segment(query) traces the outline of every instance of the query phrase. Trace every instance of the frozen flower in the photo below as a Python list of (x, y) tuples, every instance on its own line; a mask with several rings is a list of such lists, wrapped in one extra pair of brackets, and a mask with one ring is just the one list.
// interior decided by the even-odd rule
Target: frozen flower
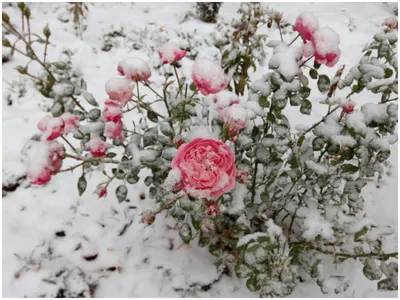
[(106, 101), (105, 103), (105, 107), (103, 111), (103, 117), (105, 122), (117, 122), (121, 120), (122, 118), (122, 110), (119, 104), (114, 101)]
[(106, 155), (107, 149), (107, 144), (99, 137), (93, 137), (88, 143), (88, 149), (90, 153), (91, 153), (93, 157), (103, 157)]
[(113, 139), (118, 138), (121, 142), (125, 139), (124, 138), (122, 135), (123, 124), (121, 120), (117, 122), (107, 122), (105, 126), (105, 134), (108, 138)]
[(329, 67), (333, 67), (339, 60), (341, 53), (339, 48), (340, 38), (338, 34), (335, 31), (328, 27), (324, 27), (317, 30), (314, 34), (312, 41), (315, 51), (315, 59), (316, 63), (320, 64), (324, 64)]
[(105, 197), (107, 194), (107, 189), (106, 187), (98, 186), (95, 191), (94, 193), (98, 195), (99, 198)]
[(217, 107), (217, 110), (221, 110), (225, 108), (234, 104), (238, 104), (240, 103), (239, 96), (233, 92), (225, 90), (224, 90), (220, 92), (214, 95), (213, 95), (212, 99), (213, 103), (215, 103)]
[(354, 110), (354, 106), (355, 106), (353, 102), (349, 101), (345, 102), (347, 103), (344, 103), (342, 107), (344, 112), (347, 114), (349, 114), (353, 112)]
[(227, 107), (221, 111), (219, 118), (223, 121), (225, 126), (229, 128), (229, 137), (233, 138), (234, 141), (239, 133), (239, 131), (247, 126), (249, 119), (248, 113), (246, 109), (240, 105), (236, 104), (233, 105), (228, 107)]
[(300, 36), (305, 40), (306, 40), (310, 41), (315, 31), (319, 28), (319, 24), (317, 19), (316, 19), (312, 13), (308, 12), (303, 12), (297, 17), (296, 22), (293, 28), (293, 30), (299, 32)]
[(141, 222), (148, 226), (154, 223), (155, 219), (155, 217), (154, 212), (150, 210), (147, 210), (143, 212), (141, 218)]
[(128, 58), (121, 61), (118, 66), (118, 71), (121, 75), (125, 76), (129, 79), (135, 81), (147, 81), (149, 77), (150, 79), (151, 74), (151, 70), (148, 64), (143, 60), (139, 58)]
[(64, 123), (64, 127), (63, 132), (66, 133), (71, 133), (76, 132), (77, 129), (79, 124), (79, 116), (69, 113), (63, 113), (65, 114), (61, 115), (61, 119), (62, 119)]
[(246, 183), (248, 181), (249, 175), (248, 171), (244, 170), (238, 170), (237, 173), (237, 181), (240, 183)]
[(307, 58), (313, 55), (314, 53), (315, 55), (315, 50), (313, 45), (311, 41), (310, 43), (309, 41), (305, 43), (304, 43), (302, 47), (303, 51), (303, 56)]
[(44, 133), (44, 136), (46, 140), (53, 140), (61, 136), (64, 130), (64, 121), (59, 117), (54, 117), (47, 115), (41, 119), (38, 124), (38, 129)]
[(389, 27), (389, 28), (398, 30), (398, 18), (396, 16), (392, 16), (387, 18), (386, 18), (383, 23), (382, 25)]
[(205, 213), (209, 216), (214, 217), (220, 212), (220, 209), (218, 205), (215, 201), (207, 201), (205, 205), (206, 205)]
[(209, 139), (197, 138), (188, 143), (182, 145), (178, 150), (176, 155), (171, 164), (172, 168), (180, 169), (183, 187), (182, 190), (193, 197), (204, 198), (218, 198), (223, 194), (233, 189), (235, 185), (236, 168), (235, 163), (235, 157), (230, 148), (225, 144), (219, 140)]
[(28, 177), (31, 185), (32, 184), (39, 185), (43, 185), (50, 181), (51, 177), (51, 172), (50, 170), (45, 168), (40, 172), (37, 174), (29, 174)]
[(131, 82), (127, 79), (122, 77), (113, 77), (108, 80), (105, 85), (105, 89), (111, 100), (113, 100), (119, 102), (121, 106), (125, 106), (127, 102), (128, 102), (132, 99), (133, 95)]
[(229, 82), (221, 67), (214, 62), (208, 59), (197, 59), (193, 65), (192, 74), (192, 78), (195, 83), (202, 94), (206, 96), (210, 94), (214, 94), (224, 90)]
[(186, 51), (182, 49), (180, 49), (179, 45), (174, 41), (170, 40), (161, 46), (160, 50), (158, 52), (161, 60), (163, 64), (169, 64), (180, 60), (186, 55)]
[(175, 136), (173, 140), (176, 147), (179, 148), (183, 143), (184, 145), (184, 141), (181, 136)]

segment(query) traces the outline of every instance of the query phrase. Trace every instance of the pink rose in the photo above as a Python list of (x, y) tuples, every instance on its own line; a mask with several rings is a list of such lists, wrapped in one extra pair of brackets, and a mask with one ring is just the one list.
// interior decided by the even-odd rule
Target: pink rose
[(123, 124), (121, 120), (117, 122), (107, 122), (105, 126), (105, 134), (108, 138), (113, 139), (118, 138), (121, 142), (125, 139), (124, 138), (122, 135)]
[(113, 77), (108, 80), (105, 85), (105, 89), (107, 94), (109, 95), (110, 99), (121, 103), (118, 103), (122, 106), (125, 106), (127, 102), (128, 102), (132, 99), (133, 95), (131, 82), (128, 79), (120, 77)]
[(99, 137), (93, 137), (88, 143), (88, 149), (92, 156), (97, 158), (105, 156), (107, 151), (107, 144)]
[(192, 78), (195, 83), (202, 94), (206, 96), (210, 94), (214, 94), (224, 90), (229, 82), (221, 67), (214, 62), (208, 59), (197, 59), (193, 65), (192, 74)]
[(181, 145), (178, 149), (177, 153), (171, 164), (172, 168), (180, 169), (182, 181), (184, 191), (193, 197), (204, 198), (218, 198), (223, 194), (233, 189), (235, 185), (236, 168), (235, 163), (235, 157), (230, 148), (222, 142), (217, 140), (211, 139), (196, 138), (189, 143)]
[(219, 116), (219, 118), (223, 120), (225, 126), (229, 128), (229, 136), (234, 142), (238, 135), (240, 130), (244, 128), (248, 125), (249, 119), (248, 113), (245, 108), (238, 104), (234, 104), (227, 107), (222, 110)]
[(94, 193), (98, 195), (99, 198), (105, 197), (107, 195), (107, 191), (106, 187), (104, 187), (98, 186), (95, 191)]
[(333, 67), (339, 60), (341, 53), (339, 48), (340, 38), (338, 34), (335, 31), (328, 27), (324, 27), (317, 30), (312, 38), (312, 42), (315, 50), (315, 61), (319, 64), (324, 64), (329, 67)]
[(69, 113), (63, 113), (65, 114), (61, 115), (61, 119), (63, 120), (64, 124), (64, 128), (63, 132), (65, 133), (69, 133), (74, 132), (77, 130), (79, 123), (79, 116)]
[(122, 118), (122, 110), (119, 104), (114, 101), (106, 101), (105, 103), (105, 107), (103, 111), (103, 115), (105, 123), (106, 122), (117, 122), (121, 120)]
[(48, 115), (44, 117), (39, 122), (37, 126), (40, 131), (44, 132), (45, 139), (49, 141), (57, 138), (61, 136), (64, 130), (64, 121), (59, 117), (54, 118), (54, 117)]
[(304, 43), (302, 47), (303, 51), (303, 56), (307, 58), (313, 55), (314, 53), (315, 55), (315, 50), (313, 45), (312, 42), (308, 42)]
[(318, 21), (311, 12), (303, 12), (297, 17), (296, 22), (293, 28), (293, 30), (299, 32), (300, 36), (305, 40), (311, 40), (314, 33), (319, 27), (319, 25)]
[(129, 58), (122, 60), (118, 65), (117, 69), (120, 74), (127, 77), (129, 79), (137, 82), (138, 81), (147, 81), (148, 79), (151, 75), (151, 70), (148, 64), (143, 60), (139, 58)]
[(354, 106), (355, 106), (353, 102), (349, 101), (347, 101), (342, 107), (344, 112), (347, 114), (349, 114), (353, 112), (354, 110)]
[(180, 60), (186, 55), (186, 51), (182, 49), (180, 49), (179, 45), (174, 41), (170, 40), (161, 46), (160, 50), (158, 52), (161, 60), (163, 64), (169, 64)]
[(398, 30), (398, 20), (396, 16), (392, 16), (387, 18), (386, 18), (383, 23), (382, 25), (389, 27), (389, 28)]
[(239, 96), (237, 95), (233, 92), (225, 90), (224, 90), (220, 92), (214, 95), (213, 94), (212, 100), (216, 105), (217, 110), (220, 111), (226, 107), (234, 104), (238, 104), (240, 103)]
[(40, 185), (44, 185), (45, 184), (51, 180), (51, 172), (50, 170), (45, 168), (40, 172), (37, 174), (29, 174), (29, 178), (30, 184)]

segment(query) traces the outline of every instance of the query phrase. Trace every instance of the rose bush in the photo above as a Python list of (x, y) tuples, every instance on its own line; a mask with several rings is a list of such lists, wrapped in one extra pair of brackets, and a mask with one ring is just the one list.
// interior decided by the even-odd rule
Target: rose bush
[[(340, 37), (329, 27), (319, 28), (319, 22), (309, 13), (303, 13), (297, 19), (294, 28), (304, 41), (284, 42), (285, 30), (291, 29), (276, 11), (264, 11), (259, 4), (242, 4), (240, 20), (234, 20), (232, 26), (235, 30), (227, 31), (228, 41), (222, 45), (222, 63), (199, 57), (193, 64), (191, 81), (178, 74), (176, 60), (187, 59), (172, 42), (160, 50), (160, 58), (174, 67), (176, 80), (167, 77), (161, 87), (150, 83), (151, 69), (146, 62), (138, 58), (126, 58), (117, 65), (120, 76), (107, 81), (105, 91), (110, 99), (105, 100), (103, 113), (97, 107), (97, 102), (86, 94), (85, 100), (94, 107), (88, 111), (75, 100), (67, 109), (57, 106), (37, 126), (43, 133), (39, 149), (40, 159), (31, 163), (29, 177), (32, 184), (43, 185), (56, 173), (82, 168), (77, 187), (80, 195), (86, 191), (86, 175), (99, 167), (106, 178), (92, 193), (111, 201), (109, 186), (112, 181), (121, 181), (114, 194), (120, 204), (127, 199), (130, 184), (142, 182), (148, 187), (148, 195), (158, 203), (160, 209), (144, 211), (140, 219), (148, 227), (157, 221), (157, 215), (165, 212), (176, 221), (180, 236), (185, 243), (196, 242), (216, 257), (216, 264), (246, 279), (247, 287), (263, 296), (288, 296), (298, 283), (312, 277), (323, 293), (341, 293), (350, 286), (345, 278), (324, 273), (322, 260), (329, 255), (337, 264), (355, 258), (364, 264), (363, 272), (369, 280), (378, 280), (378, 289), (390, 290), (397, 289), (397, 252), (386, 253), (382, 245), (385, 237), (394, 233), (393, 229), (370, 220), (364, 213), (365, 200), (360, 192), (371, 179), (379, 183), (389, 166), (390, 144), (396, 143), (397, 113), (397, 26), (393, 20), (384, 21), (385, 27), (364, 50), (361, 60), (344, 76), (344, 66), (339, 67), (333, 78), (321, 73), (325, 66), (334, 67), (340, 60)], [(248, 75), (249, 67), (263, 60), (259, 56), (266, 37), (257, 34), (257, 25), (264, 22), (271, 28), (279, 30), (280, 40), (266, 43), (272, 49), (268, 72), (254, 81)], [(297, 126), (293, 129), (285, 114), (287, 106), (298, 107), (301, 114), (310, 115), (312, 111), (311, 93), (316, 93), (328, 110), (322, 119), (310, 126)], [(378, 96), (376, 103), (354, 103), (351, 96), (363, 92)], [(123, 118), (134, 109), (144, 117), (132, 125)], [(77, 164), (61, 170), (65, 158), (78, 160)], [(71, 136), (79, 141), (78, 147), (68, 141)], [(63, 140), (68, 146), (68, 152), (55, 139)], [(145, 179), (141, 170), (145, 168), (152, 172)], [(309, 83), (316, 79), (317, 89), (312, 91)], [(139, 93), (144, 89), (155, 97)], [(245, 49), (245, 55), (237, 49)]]

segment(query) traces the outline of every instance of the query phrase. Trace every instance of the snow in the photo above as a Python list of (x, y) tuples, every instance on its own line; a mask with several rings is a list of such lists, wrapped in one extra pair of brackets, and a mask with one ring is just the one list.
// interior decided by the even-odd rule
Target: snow
[(159, 50), (159, 55), (163, 63), (171, 63), (178, 60), (182, 59), (186, 52), (185, 50), (181, 50), (177, 42), (171, 40), (161, 46)]
[(319, 23), (317, 19), (315, 17), (313, 13), (309, 12), (302, 12), (297, 18), (293, 30), (298, 31), (301, 36), (306, 40), (311, 40), (314, 33), (319, 27)]
[[(131, 58), (126, 58), (119, 63), (118, 66), (118, 70), (121, 75), (126, 76), (126, 77), (135, 81), (146, 81), (151, 75), (151, 71), (149, 66), (147, 62), (140, 58), (134, 57), (129, 57)], [(111, 88), (116, 87), (113, 85), (111, 85)]]
[[(86, 278), (98, 283), (94, 297), (232, 297), (254, 298), (259, 295), (248, 291), (243, 280), (223, 274), (220, 280), (212, 284), (221, 274), (215, 266), (215, 259), (206, 248), (199, 248), (195, 242), (189, 247), (183, 244), (172, 220), (161, 213), (151, 226), (145, 227), (140, 221), (142, 212), (159, 207), (150, 199), (140, 200), (139, 194), (148, 195), (143, 180), (149, 174), (142, 170), (138, 184), (127, 186), (129, 202), (118, 204), (113, 191), (122, 182), (110, 183), (108, 197), (99, 199), (92, 193), (104, 178), (99, 169), (89, 173), (87, 192), (79, 198), (75, 183), (81, 174), (80, 169), (54, 176), (45, 187), (31, 186), (24, 180), (19, 188), (3, 197), (3, 244), (3, 297), (37, 297), (41, 295), (56, 296), (59, 287), (67, 287), (78, 293), (82, 290), (84, 280), (78, 271), (84, 271)], [(200, 22), (194, 19), (178, 24), (184, 14), (193, 7), (193, 3), (89, 3), (88, 26), (81, 40), (74, 35), (71, 17), (65, 3), (29, 3), (32, 13), (32, 31), (41, 32), (47, 22), (52, 30), (52, 42), (48, 50), (48, 61), (57, 60), (63, 48), (73, 49), (72, 63), (81, 70), (89, 91), (102, 107), (105, 96), (104, 85), (110, 77), (117, 75), (116, 65), (124, 58), (135, 56), (147, 61), (151, 51), (159, 61), (157, 53), (158, 47), (171, 38), (177, 38), (176, 32), (183, 31), (192, 33), (191, 41), (203, 40), (212, 33), (213, 25)], [(268, 3), (271, 7), (284, 12), (284, 16), (292, 23), (303, 10), (312, 11), (323, 24), (335, 29), (340, 34), (342, 53), (341, 62), (349, 69), (361, 56), (360, 50), (378, 30), (381, 23), (390, 14), (381, 3), (280, 3)], [(28, 80), (26, 84), (27, 93), (14, 101), (12, 106), (3, 105), (3, 185), (27, 173), (26, 157), (20, 151), (35, 144), (30, 138), (38, 132), (36, 125), (53, 103), (37, 91), (32, 81)], [(323, 268), (344, 276), (352, 283), (345, 293), (337, 294), (322, 295), (318, 287), (310, 278), (299, 284), (291, 296), (300, 298), (321, 297), (397, 297), (397, 292), (376, 292), (376, 281), (369, 281), (362, 273), (362, 263), (348, 259), (343, 265), (325, 261)], [(397, 171), (379, 189), (369, 184), (363, 192), (368, 215), (379, 223), (391, 225), (397, 231)], [(125, 34), (146, 45), (139, 51), (131, 48), (134, 41), (127, 41), (109, 52), (101, 51), (99, 45), (103, 35), (113, 25), (124, 28)], [(326, 114), (326, 105), (319, 104), (320, 98), (312, 92), (313, 116), (298, 115), (298, 108), (287, 107), (287, 117), (294, 122), (293, 126), (304, 124), (309, 127)], [(8, 82), (22, 79), (14, 67), (28, 63), (26, 59), (16, 54), (12, 61), (3, 64), (3, 99), (8, 92)], [(245, 212), (243, 200), (246, 195), (246, 187), (236, 183), (234, 202), (239, 216)], [(229, 20), (236, 14), (239, 3), (224, 3), (221, 8), (221, 18)], [(366, 129), (363, 112), (357, 111), (346, 116), (346, 122)], [(86, 123), (80, 130), (96, 136), (105, 122)], [(361, 107), (364, 102), (375, 101), (374, 95), (363, 94), (351, 97)], [(181, 69), (186, 78), (190, 78), (192, 61), (183, 58)], [(139, 159), (137, 141), (142, 136), (136, 135), (129, 147), (134, 159)], [(4, 5), (3, 10), (15, 20), (20, 20), (20, 11)], [(46, 283), (43, 279), (54, 279), (62, 267), (71, 270), (61, 275), (57, 285)], [(398, 153), (397, 144), (391, 145), (393, 170), (397, 170)], [(385, 251), (397, 251), (397, 236), (387, 240)], [(137, 124), (141, 116), (133, 111), (123, 117), (130, 124), (133, 119)], [(259, 79), (268, 68), (256, 66), (258, 71), (250, 73), (253, 79)], [(200, 52), (219, 54), (218, 50), (203, 43)], [(17, 258), (14, 253), (41, 263), (40, 267)], [(208, 128), (200, 127), (195, 136), (212, 135)], [(320, 71), (332, 77), (336, 70), (322, 67)], [(154, 73), (151, 79), (161, 84), (165, 78)], [(97, 259), (88, 262), (82, 257), (98, 253)], [(298, 33), (294, 32), (284, 36), (285, 41), (290, 42)], [(24, 265), (31, 270), (20, 272), (19, 278), (13, 277)], [(40, 68), (30, 63), (30, 72), (35, 74)], [(71, 166), (76, 162), (68, 158), (64, 162), (65, 167)], [(142, 38), (132, 32), (143, 32), (146, 28), (148, 34)], [(350, 31), (348, 25), (350, 18), (357, 29)], [(71, 21), (64, 24), (57, 19), (58, 15)], [(57, 237), (54, 233), (64, 230), (66, 237)], [(211, 285), (208, 291), (201, 290), (200, 284)], [(141, 86), (141, 92), (151, 95), (151, 91)], [(268, 39), (280, 39), (276, 31)], [(310, 80), (310, 88), (316, 91), (316, 85)], [(48, 246), (53, 250), (52, 257), (48, 253)], [(269, 93), (265, 85), (261, 93)], [(336, 92), (344, 98), (348, 94)], [(183, 37), (181, 46), (188, 42)], [(192, 136), (184, 133), (186, 140)], [(162, 105), (156, 106), (161, 113)], [(116, 271), (107, 271), (114, 266)], [(105, 170), (110, 174), (111, 166)], [(81, 249), (74, 251), (80, 243)]]
[(272, 69), (276, 69), (278, 73), (282, 75), (287, 81), (292, 81), (296, 75), (299, 75), (301, 71), (298, 65), (298, 61), (303, 57), (302, 49), (296, 46), (288, 47), (288, 44), (278, 41), (271, 41), (266, 45), (274, 49), (273, 55), (269, 63), (269, 67)]
[[(321, 64), (326, 64), (329, 66), (333, 66), (339, 59), (341, 52), (339, 48), (340, 38), (339, 34), (330, 27), (326, 26), (315, 31), (313, 37), (312, 41), (315, 49), (316, 57), (316, 61)], [(332, 61), (327, 57), (333, 54), (337, 57)]]
[(228, 106), (235, 104), (239, 104), (240, 102), (239, 96), (237, 95), (233, 92), (226, 90), (225, 90), (213, 95), (213, 97), (212, 98), (214, 103), (216, 104), (217, 110), (221, 110)]
[[(105, 90), (108, 95), (109, 95), (110, 99), (117, 100), (125, 100), (126, 95), (130, 95), (132, 91), (132, 87), (131, 82), (127, 79), (123, 77), (110, 77), (105, 84)], [(138, 71), (133, 71), (133, 67), (130, 67), (130, 72), (136, 72)], [(125, 73), (128, 72), (125, 66)], [(123, 65), (128, 64), (126, 61)]]
[(209, 59), (205, 58), (198, 58), (194, 63), (192, 69), (192, 78), (195, 82), (200, 91), (205, 95), (217, 93), (224, 89), (227, 85), (228, 79), (221, 67), (213, 61)]
[(179, 169), (175, 168), (173, 169), (169, 172), (167, 177), (164, 183), (165, 185), (168, 189), (172, 189), (172, 188), (175, 184), (180, 182), (181, 180), (181, 173)]

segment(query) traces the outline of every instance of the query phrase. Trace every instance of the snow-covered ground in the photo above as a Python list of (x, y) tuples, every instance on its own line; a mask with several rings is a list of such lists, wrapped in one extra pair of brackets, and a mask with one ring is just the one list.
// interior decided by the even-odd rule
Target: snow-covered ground
[[(129, 202), (118, 203), (112, 193), (105, 199), (99, 199), (91, 193), (101, 178), (100, 172), (89, 174), (87, 192), (79, 198), (76, 186), (79, 173), (63, 173), (56, 176), (44, 187), (31, 187), (25, 179), (15, 191), (3, 195), (3, 297), (21, 297), (56, 296), (63, 284), (78, 295), (85, 290), (89, 291), (88, 283), (97, 283), (90, 288), (96, 297), (258, 297), (247, 290), (245, 283), (233, 274), (222, 274), (214, 265), (214, 259), (205, 248), (184, 245), (174, 227), (173, 221), (162, 215), (152, 226), (145, 228), (139, 221), (141, 212), (155, 207), (153, 201), (147, 198), (147, 190), (142, 181), (129, 188)], [(193, 9), (194, 3), (104, 3), (88, 4), (87, 30), (83, 32), (83, 41), (76, 37), (71, 22), (63, 23), (57, 18), (66, 4), (52, 4), (30, 3), (32, 32), (40, 32), (47, 23), (52, 32), (48, 61), (57, 60), (63, 48), (71, 48), (73, 66), (80, 69), (87, 84), (87, 88), (101, 104), (105, 98), (104, 84), (108, 78), (115, 75), (118, 62), (129, 55), (147, 59), (148, 52), (131, 50), (128, 41), (108, 52), (101, 51), (101, 37), (112, 26), (123, 26), (127, 36), (131, 35), (132, 30), (145, 29), (165, 31), (174, 29), (186, 32), (197, 30), (196, 37), (208, 36), (215, 25), (202, 23), (192, 18), (179, 25), (186, 12)], [(11, 61), (3, 64), (3, 147), (3, 186), (15, 181), (26, 173), (27, 165), (22, 150), (37, 131), (36, 123), (46, 114), (42, 108), (50, 103), (35, 88), (31, 81), (23, 77), (14, 69), (27, 61), (17, 53)], [(340, 34), (342, 55), (339, 65), (346, 64), (346, 71), (359, 60), (362, 48), (378, 30), (384, 18), (392, 15), (391, 10), (379, 3), (269, 3), (271, 7), (283, 12), (285, 18), (293, 22), (301, 11), (312, 11), (323, 24), (335, 29)], [(362, 264), (348, 260), (343, 264), (334, 265), (327, 261), (325, 266), (334, 275), (344, 275), (351, 283), (349, 289), (343, 294), (322, 295), (317, 285), (311, 280), (299, 284), (292, 297), (397, 297), (397, 292), (376, 292), (376, 283), (368, 280), (362, 275)], [(391, 174), (378, 189), (373, 183), (365, 189), (366, 213), (379, 223), (397, 227), (397, 168), (398, 156), (396, 143), (389, 161), (394, 165)], [(11, 82), (26, 79), (26, 94), (8, 106), (5, 100)], [(323, 106), (316, 103), (311, 117), (289, 111), (287, 115), (296, 118), (295, 122), (310, 125), (324, 115)], [(219, 17), (229, 20), (236, 16), (239, 3), (223, 3)], [(18, 25), (20, 16), (17, 7), (8, 7), (3, 4), (3, 8)], [(397, 251), (397, 233), (386, 242), (386, 251)], [(356, 103), (376, 102), (371, 95), (352, 98)], [(184, 58), (182, 71), (189, 77), (192, 61)], [(266, 71), (265, 66), (252, 75), (253, 81)], [(152, 79), (156, 83), (163, 79), (154, 72)], [(332, 76), (336, 69), (326, 69), (326, 73)], [(278, 39), (276, 31), (269, 39)], [(32, 64), (32, 73), (39, 70)], [(295, 35), (285, 35), (289, 41)], [(133, 120), (139, 116), (132, 114)]]

